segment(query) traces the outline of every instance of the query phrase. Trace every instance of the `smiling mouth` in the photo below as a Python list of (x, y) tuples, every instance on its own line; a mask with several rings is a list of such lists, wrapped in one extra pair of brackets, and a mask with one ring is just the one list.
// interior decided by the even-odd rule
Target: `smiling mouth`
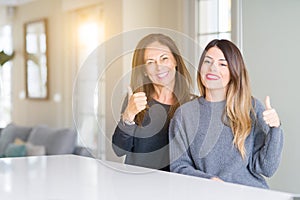
[(216, 75), (212, 74), (206, 74), (206, 79), (211, 80), (216, 80), (220, 79), (220, 77)]
[(159, 78), (163, 78), (167, 76), (168, 74), (168, 72), (164, 72), (164, 73), (157, 74), (157, 75)]

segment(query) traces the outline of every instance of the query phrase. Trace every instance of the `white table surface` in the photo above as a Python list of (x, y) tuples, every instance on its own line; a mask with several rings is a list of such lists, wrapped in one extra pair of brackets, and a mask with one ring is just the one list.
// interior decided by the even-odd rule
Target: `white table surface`
[(148, 200), (160, 199), (167, 200), (179, 200), (194, 199), (217, 200), (221, 199), (240, 200), (254, 200), (266, 199), (275, 200), (279, 199), (286, 200), (293, 199), (292, 194), (250, 187), (227, 183), (222, 183), (205, 179), (189, 176), (165, 172), (111, 162), (98, 160), (90, 158), (72, 155), (61, 155), (59, 156), (25, 157), (19, 158), (4, 158), (0, 159), (0, 200), (13, 200), (17, 199), (24, 200), (96, 200), (133, 200), (137, 199)]

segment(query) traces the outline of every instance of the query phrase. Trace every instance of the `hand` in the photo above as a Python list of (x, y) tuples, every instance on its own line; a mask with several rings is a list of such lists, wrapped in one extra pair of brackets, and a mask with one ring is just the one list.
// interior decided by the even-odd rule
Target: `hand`
[(271, 107), (270, 100), (269, 96), (267, 96), (265, 100), (265, 103), (266, 109), (263, 113), (263, 119), (265, 120), (266, 124), (267, 124), (271, 127), (279, 127), (280, 125), (280, 120), (276, 111), (276, 110)]
[(136, 115), (137, 114), (146, 108), (147, 102), (147, 98), (145, 93), (143, 92), (138, 92), (133, 94), (131, 87), (128, 87), (128, 103), (126, 108), (123, 114), (123, 121), (124, 119), (124, 118), (129, 121), (133, 121)]
[(212, 177), (211, 180), (212, 180), (220, 182), (225, 182), (223, 180), (217, 177)]

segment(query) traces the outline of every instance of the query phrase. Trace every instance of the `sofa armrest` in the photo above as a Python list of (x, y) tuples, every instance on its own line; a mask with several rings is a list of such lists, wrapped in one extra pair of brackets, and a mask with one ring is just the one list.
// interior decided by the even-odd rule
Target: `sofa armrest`
[(80, 146), (76, 146), (73, 154), (81, 156), (90, 157), (94, 158), (94, 156), (92, 154), (92, 150), (86, 147)]

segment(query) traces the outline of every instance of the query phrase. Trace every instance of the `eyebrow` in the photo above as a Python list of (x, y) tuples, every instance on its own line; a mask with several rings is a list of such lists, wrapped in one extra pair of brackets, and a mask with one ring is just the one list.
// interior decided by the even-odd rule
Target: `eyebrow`
[(168, 55), (167, 53), (162, 53), (164, 54), (160, 55), (160, 58), (165, 56), (169, 56)]
[[(224, 58), (220, 58), (222, 59), (219, 59), (219, 61), (226, 61), (226, 62), (228, 61)], [(204, 56), (210, 59), (215, 60), (213, 58), (209, 56)]]
[(146, 58), (145, 60), (147, 61), (148, 60), (155, 60), (152, 58)]
[[(165, 56), (169, 56), (168, 55), (167, 53), (164, 53), (160, 55), (159, 58), (161, 58)], [(149, 58), (144, 59), (147, 61), (148, 60), (154, 60), (156, 59), (151, 57)]]

